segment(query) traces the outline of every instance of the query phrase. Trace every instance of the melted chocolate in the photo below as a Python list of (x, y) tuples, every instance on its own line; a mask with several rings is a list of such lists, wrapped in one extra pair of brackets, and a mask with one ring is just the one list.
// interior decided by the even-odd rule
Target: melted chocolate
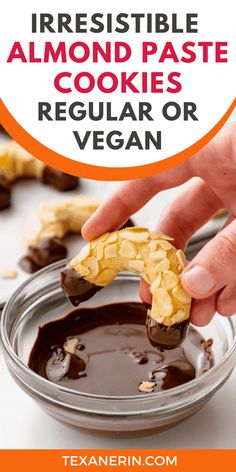
[(49, 237), (42, 240), (36, 245), (29, 247), (27, 253), (19, 262), (19, 266), (26, 272), (30, 273), (34, 273), (44, 267), (52, 263), (60, 260), (66, 258), (67, 254), (67, 250), (63, 242), (60, 238), (53, 237)]
[(61, 272), (61, 286), (67, 297), (71, 302), (74, 306), (78, 306), (81, 303), (91, 298), (95, 293), (103, 288), (103, 287), (98, 286), (87, 281), (77, 272), (71, 267), (67, 266)]
[(4, 176), (0, 174), (0, 210), (2, 210), (9, 207), (11, 202), (11, 190), (10, 185), (7, 180)]
[(46, 166), (43, 173), (43, 177), (42, 180), (44, 184), (49, 185), (59, 190), (60, 191), (66, 191), (73, 190), (77, 188), (79, 183), (79, 179), (76, 177), (62, 172), (56, 169)]
[[(146, 324), (148, 338), (152, 345), (158, 348), (169, 349), (173, 349), (179, 346), (184, 340), (188, 330), (189, 320), (174, 324), (169, 327), (156, 322), (152, 317), (147, 317)], [(61, 272), (61, 286), (65, 294), (74, 306), (78, 306), (82, 302), (91, 298), (95, 293), (103, 288), (85, 280), (83, 277), (70, 266), (66, 266)]]
[(104, 395), (131, 395), (140, 394), (139, 385), (144, 381), (156, 382), (152, 391), (166, 390), (185, 383), (197, 377), (211, 368), (214, 363), (211, 347), (192, 326), (189, 330), (189, 335), (183, 346), (167, 351), (159, 350), (151, 346), (147, 338), (145, 326), (146, 314), (146, 307), (141, 303), (118, 303), (92, 308), (80, 308), (72, 312), (65, 317), (40, 327), (37, 339), (33, 347), (29, 361), (29, 367), (41, 376), (55, 383), (83, 392)]
[(182, 343), (186, 336), (188, 330), (189, 324), (189, 320), (185, 320), (181, 322), (173, 324), (172, 326), (166, 326), (163, 324), (159, 323), (151, 317), (149, 315), (146, 322), (147, 332), (149, 340), (153, 346), (165, 349), (172, 349), (177, 347)]

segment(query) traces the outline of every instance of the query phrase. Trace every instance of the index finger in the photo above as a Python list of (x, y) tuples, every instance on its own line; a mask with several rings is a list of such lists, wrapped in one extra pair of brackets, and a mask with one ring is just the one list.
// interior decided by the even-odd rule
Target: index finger
[[(105, 232), (119, 229), (127, 220), (130, 216), (136, 212), (150, 200), (154, 195), (163, 190), (180, 185), (194, 176), (200, 177), (207, 182), (211, 186), (216, 185), (225, 165), (227, 175), (231, 174), (232, 181), (234, 177), (233, 171), (235, 166), (233, 157), (236, 153), (235, 142), (236, 123), (232, 122), (225, 126), (218, 135), (203, 148), (182, 164), (174, 168), (157, 175), (134, 181), (128, 183), (123, 186), (100, 207), (84, 226), (82, 230), (82, 234), (85, 239), (90, 240), (99, 236)], [(221, 159), (224, 154), (224, 160)]]
[(115, 192), (105, 203), (101, 205), (85, 224), (82, 229), (82, 236), (87, 240), (91, 240), (106, 232), (119, 229), (128, 219), (132, 215), (145, 205), (153, 196), (163, 190), (180, 185), (192, 177), (191, 167), (188, 160), (179, 166), (166, 172), (153, 176), (128, 182)]

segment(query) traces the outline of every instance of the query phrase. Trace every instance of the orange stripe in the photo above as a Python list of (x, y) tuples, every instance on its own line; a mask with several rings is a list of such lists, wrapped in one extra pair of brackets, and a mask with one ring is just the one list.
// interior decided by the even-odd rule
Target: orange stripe
[[(214, 472), (225, 470), (229, 472), (235, 470), (236, 462), (236, 450), (135, 450), (93, 450), (4, 450), (0, 451), (0, 465), (2, 471), (15, 472), (41, 472), (44, 470), (51, 472), (73, 471), (78, 470), (82, 472), (99, 472), (107, 472), (119, 469), (125, 471), (128, 469), (134, 472), (141, 472), (162, 470), (188, 472), (208, 472), (214, 470)], [(93, 456), (97, 462), (100, 455), (104, 458), (107, 456), (116, 458), (119, 455), (126, 458), (129, 456), (141, 457), (144, 465), (142, 466), (113, 465), (107, 466), (102, 465), (99, 467), (95, 465), (88, 466), (84, 465), (76, 466), (76, 456), (78, 464), (81, 461), (80, 456), (86, 457), (87, 464)], [(74, 466), (69, 465), (65, 466), (63, 456), (74, 456)], [(149, 463), (153, 458), (158, 457), (159, 465), (145, 465), (148, 456)], [(167, 456), (172, 461), (176, 456), (176, 465), (167, 464)], [(70, 464), (70, 459), (67, 459), (67, 463)], [(160, 465), (163, 461), (164, 465)]]
[(0, 100), (0, 111), (1, 123), (10, 135), (14, 139), (35, 157), (49, 165), (67, 173), (94, 180), (112, 180), (110, 181), (136, 179), (165, 171), (186, 160), (203, 147), (219, 132), (230, 116), (236, 105), (236, 97), (224, 115), (212, 129), (198, 141), (184, 150), (160, 162), (140, 166), (125, 168), (115, 168), (101, 167), (73, 161), (51, 150), (38, 141), (25, 130), (14, 118), (8, 110), (2, 100)]

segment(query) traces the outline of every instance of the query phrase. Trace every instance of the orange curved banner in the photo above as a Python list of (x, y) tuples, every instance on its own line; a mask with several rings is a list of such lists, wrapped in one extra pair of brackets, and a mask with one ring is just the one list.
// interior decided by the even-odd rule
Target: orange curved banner
[(169, 169), (189, 158), (203, 147), (216, 135), (226, 122), (236, 106), (236, 97), (226, 112), (218, 122), (209, 132), (196, 142), (184, 150), (162, 161), (154, 163), (139, 166), (124, 168), (125, 167), (114, 168), (104, 167), (91, 165), (75, 161), (57, 153), (45, 146), (28, 133), (14, 118), (8, 110), (3, 101), (0, 99), (0, 119), (1, 123), (11, 137), (15, 140), (30, 153), (40, 160), (53, 167), (70, 174), (94, 180), (106, 181), (108, 180), (112, 181), (136, 179), (156, 174)]

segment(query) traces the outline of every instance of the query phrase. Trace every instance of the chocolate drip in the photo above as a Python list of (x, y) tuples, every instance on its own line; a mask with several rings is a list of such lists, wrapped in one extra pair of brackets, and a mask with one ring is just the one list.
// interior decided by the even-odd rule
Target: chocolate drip
[(59, 190), (60, 191), (66, 191), (73, 190), (77, 188), (79, 184), (79, 179), (76, 177), (62, 172), (56, 169), (46, 166), (44, 170), (42, 180), (44, 184), (49, 185)]
[(67, 250), (63, 242), (60, 238), (54, 237), (45, 238), (37, 244), (29, 247), (27, 253), (19, 262), (20, 267), (26, 272), (33, 273), (48, 265), (60, 260), (66, 258), (67, 254)]
[[(173, 350), (162, 351), (151, 346), (147, 338), (145, 325), (146, 315), (146, 306), (141, 303), (125, 302), (90, 308), (78, 308), (63, 318), (46, 324), (39, 329), (39, 333), (29, 358), (29, 367), (41, 376), (55, 383), (83, 392), (104, 395), (135, 395), (140, 393), (139, 386), (144, 380), (154, 382), (153, 391), (167, 390), (190, 381), (210, 369), (214, 363), (214, 359), (210, 344), (205, 342), (201, 335), (192, 327), (190, 327), (188, 340), (183, 345)], [(193, 349), (196, 354), (193, 359), (192, 353)]]
[(67, 297), (71, 302), (75, 306), (77, 306), (81, 303), (91, 298), (95, 293), (104, 287), (97, 286), (87, 281), (77, 272), (71, 267), (67, 266), (62, 270), (61, 275), (61, 286), (65, 293)]
[(188, 329), (189, 324), (189, 320), (185, 320), (181, 322), (173, 324), (172, 326), (166, 326), (163, 324), (156, 321), (152, 317), (148, 316), (146, 322), (147, 333), (149, 340), (153, 346), (164, 349), (173, 349), (181, 345), (186, 336)]
[(7, 180), (4, 176), (0, 174), (0, 210), (2, 210), (9, 207), (11, 202), (11, 190), (10, 185)]

